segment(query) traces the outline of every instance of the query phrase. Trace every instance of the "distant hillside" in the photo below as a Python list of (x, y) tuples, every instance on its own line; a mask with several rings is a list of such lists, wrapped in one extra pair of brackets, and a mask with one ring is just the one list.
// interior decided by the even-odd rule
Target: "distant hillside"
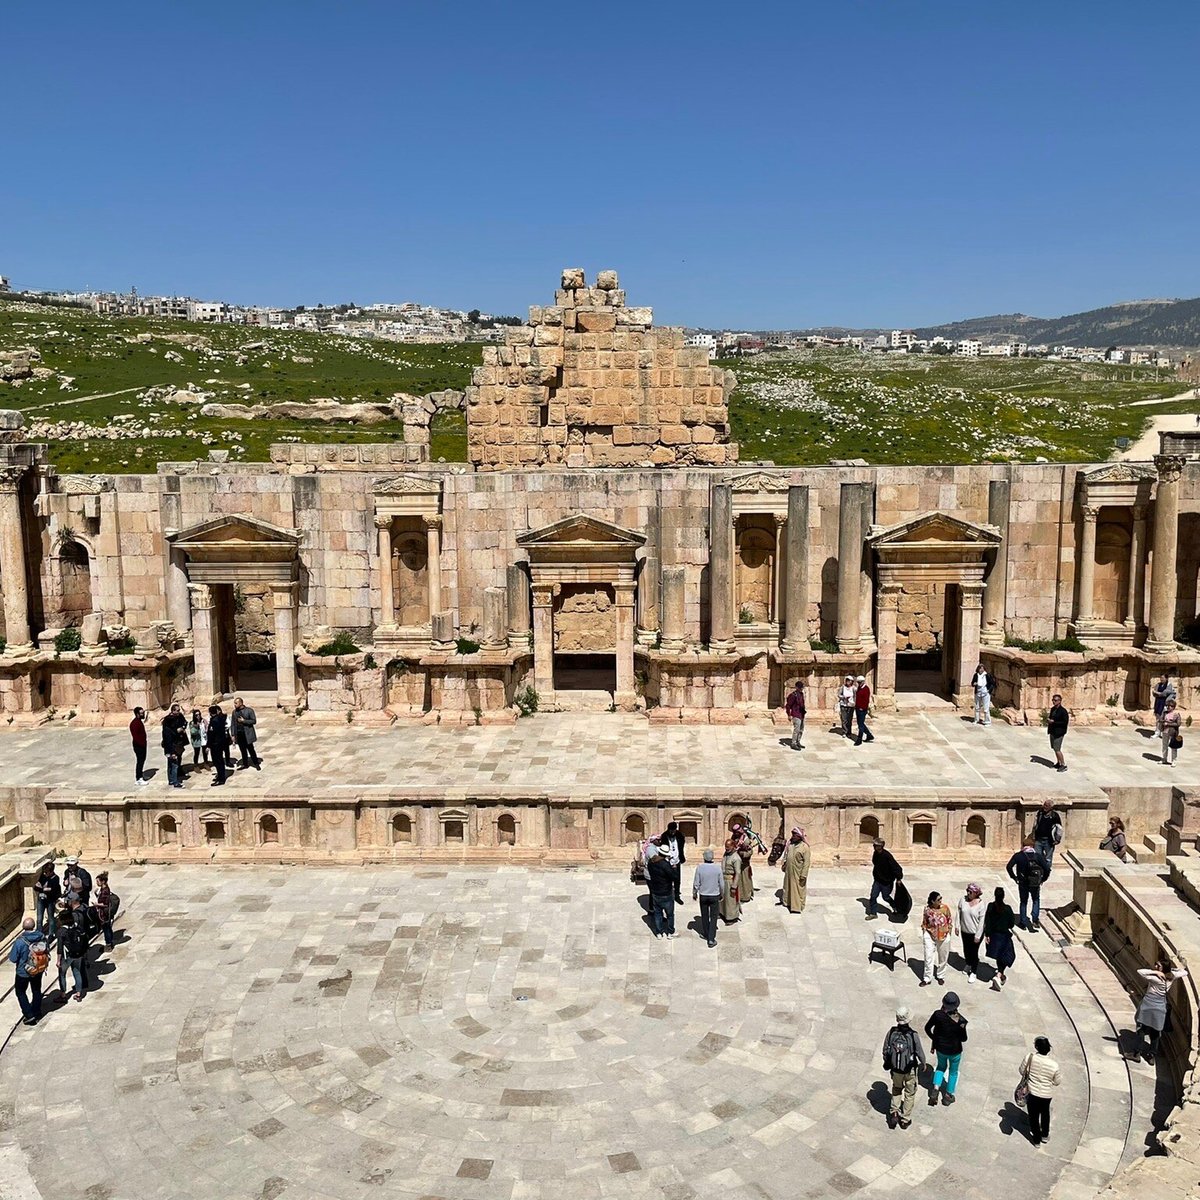
[(1120, 303), (1082, 313), (1047, 319), (1018, 314), (986, 316), (918, 330), (919, 337), (973, 338), (988, 339), (1012, 335), (1030, 343), (1064, 344), (1103, 348), (1115, 344), (1126, 346), (1152, 345), (1174, 347), (1200, 347), (1200, 299), (1182, 300), (1149, 300)]

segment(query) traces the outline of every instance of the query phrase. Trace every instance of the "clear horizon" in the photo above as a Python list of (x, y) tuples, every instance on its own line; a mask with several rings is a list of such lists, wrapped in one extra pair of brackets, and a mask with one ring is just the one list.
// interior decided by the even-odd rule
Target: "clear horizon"
[(582, 11), (523, 5), (521, 21), (494, 4), (418, 9), (364, 0), (336, 11), (316, 2), (249, 6), (217, 0), (200, 11), (133, 0), (117, 10), (70, 1), (56, 7), (7, 12), (7, 174), (0, 200), (0, 271), (18, 287), (138, 291), (282, 306), (405, 300), (512, 315), (549, 300), (562, 267), (616, 268), (632, 304), (651, 305), (660, 323), (732, 328), (919, 327), (999, 313), (1054, 317), (1136, 299), (1196, 296), (1192, 230), (1200, 167), (1188, 152), (1193, 8), (1169, 1), (1137, 14), (1108, 0), (974, 12), (937, 2), (916, 12), (809, 4), (761, 7), (741, 16), (714, 4), (608, 5), (603, 20)]

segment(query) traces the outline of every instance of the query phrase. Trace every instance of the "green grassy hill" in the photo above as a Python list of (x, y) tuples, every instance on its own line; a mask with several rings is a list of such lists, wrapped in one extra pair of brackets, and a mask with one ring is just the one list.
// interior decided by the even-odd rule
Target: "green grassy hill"
[[(147, 390), (174, 387), (204, 394), (206, 402), (244, 405), (329, 398), (345, 402), (382, 402), (397, 392), (420, 393), (465, 386), (481, 357), (480, 345), (416, 345), (251, 327), (103, 317), (79, 309), (37, 306), (13, 301), (0, 304), (0, 351), (31, 347), (41, 353), (39, 378), (0, 384), (0, 407), (22, 409), (28, 422), (82, 422), (99, 433), (49, 438), (53, 460), (64, 470), (146, 471), (159, 459), (180, 460), (206, 457), (209, 449), (227, 449), (240, 461), (266, 460), (269, 443), (291, 439), (312, 442), (403, 440), (402, 425), (397, 419), (371, 425), (309, 423), (292, 420), (239, 420), (200, 417), (198, 405), (178, 405), (143, 395)], [(447, 414), (434, 430), (433, 456), (460, 461), (465, 458), (465, 426), (459, 414)], [(137, 435), (110, 441), (103, 434), (122, 427)]]
[[(205, 458), (210, 449), (226, 449), (236, 461), (264, 461), (272, 441), (350, 442), (402, 440), (402, 424), (393, 418), (372, 425), (201, 417), (198, 405), (166, 402), (161, 393), (174, 387), (202, 394), (207, 402), (244, 405), (329, 398), (344, 402), (385, 402), (396, 392), (420, 393), (466, 386), (483, 349), (478, 344), (416, 345), (246, 327), (100, 317), (82, 310), (0, 301), (0, 352), (29, 347), (38, 350), (37, 377), (0, 385), (0, 408), (21, 408), (37, 439), (49, 441), (52, 458), (63, 471), (152, 472), (157, 461)], [(1174, 379), (1156, 379), (1154, 369), (1007, 359), (970, 360), (938, 356), (866, 355), (820, 349), (727, 362), (740, 379), (731, 404), (731, 423), (744, 460), (767, 459), (783, 464), (825, 463), (831, 459), (862, 457), (873, 463), (954, 463), (994, 460), (1096, 461), (1108, 457), (1117, 437), (1136, 437), (1150, 416), (1163, 411), (1195, 411), (1195, 401), (1131, 407), (1132, 402), (1173, 395), (1184, 389)], [(467, 443), (462, 415), (451, 412), (434, 427), (432, 457), (464, 462)]]
[(744, 460), (767, 459), (782, 464), (824, 463), (833, 458), (862, 458), (877, 464), (960, 463), (987, 461), (1096, 461), (1108, 458), (1118, 437), (1136, 438), (1152, 414), (1195, 411), (1195, 401), (1130, 406), (1134, 402), (1176, 395), (1185, 389), (1176, 379), (1156, 379), (1154, 369), (1023, 359), (974, 359), (924, 355), (865, 355), (845, 350), (811, 350), (761, 356), (724, 363), (738, 374), (738, 386), (731, 403), (731, 423)]

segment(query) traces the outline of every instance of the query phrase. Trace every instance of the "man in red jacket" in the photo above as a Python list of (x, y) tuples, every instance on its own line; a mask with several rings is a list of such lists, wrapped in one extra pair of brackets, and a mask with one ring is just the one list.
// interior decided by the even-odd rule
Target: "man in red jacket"
[(129, 729), (135, 756), (135, 784), (143, 786), (148, 783), (143, 774), (147, 753), (147, 733), (144, 721), (145, 713), (143, 707), (136, 707), (133, 711), (133, 717), (129, 725)]
[(866, 721), (871, 699), (871, 691), (863, 675), (859, 675), (856, 680), (855, 713), (857, 724), (857, 734), (855, 745), (859, 747), (864, 739), (870, 742), (874, 740), (873, 736), (867, 727)]
[(785, 712), (792, 722), (792, 729), (791, 748), (795, 750), (802, 750), (801, 740), (803, 734), (806, 710), (805, 698), (802, 681), (797, 679), (794, 686), (794, 690), (787, 696), (785, 704)]

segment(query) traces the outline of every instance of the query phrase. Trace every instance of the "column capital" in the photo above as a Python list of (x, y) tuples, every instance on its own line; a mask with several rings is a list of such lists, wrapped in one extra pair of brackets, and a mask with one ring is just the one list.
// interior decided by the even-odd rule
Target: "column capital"
[(187, 586), (192, 609), (211, 609), (213, 605), (212, 591), (208, 584), (196, 583), (189, 582)]
[(788, 518), (786, 513), (776, 512), (774, 515), (775, 526), (777, 531), (783, 528), (787, 524)]
[(295, 600), (298, 593), (298, 584), (295, 580), (290, 582), (270, 582), (269, 587), (273, 597), (286, 595), (291, 601)]
[(982, 582), (965, 582), (959, 584), (960, 608), (966, 610), (982, 608), (982, 598), (985, 586)]
[(390, 529), (393, 521), (393, 517), (389, 515), (376, 514), (373, 519), (375, 528), (382, 531)]
[(553, 598), (560, 593), (560, 585), (552, 582), (534, 582), (531, 586), (534, 606), (551, 606)]
[(1100, 509), (1097, 505), (1086, 504), (1081, 507), (1083, 519), (1085, 523), (1096, 523)]
[(443, 526), (443, 518), (441, 514), (431, 514), (424, 517), (425, 525), (427, 530), (441, 530)]
[(876, 596), (876, 604), (878, 609), (886, 611), (894, 611), (898, 609), (899, 597), (903, 589), (897, 584), (887, 584), (879, 586)]
[(1181, 477), (1186, 461), (1182, 455), (1155, 455), (1154, 462), (1160, 483), (1175, 482)]
[(13, 465), (2, 465), (0, 469), (0, 491), (13, 492), (18, 488), (27, 468)]

